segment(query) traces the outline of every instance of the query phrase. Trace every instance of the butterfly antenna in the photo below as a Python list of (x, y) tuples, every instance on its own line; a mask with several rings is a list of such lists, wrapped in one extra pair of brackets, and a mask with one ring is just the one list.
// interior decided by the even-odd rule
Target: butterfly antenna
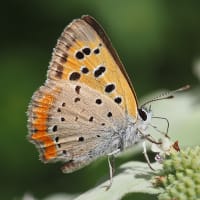
[(169, 120), (167, 118), (163, 117), (157, 117), (153, 116), (152, 118), (158, 119), (165, 120), (167, 124), (166, 132), (163, 132), (156, 127), (157, 126), (151, 125), (154, 129), (162, 134), (164, 133), (167, 138), (168, 136), (169, 124)]
[(178, 92), (185, 91), (183, 90), (188, 90), (190, 87), (190, 85), (186, 85), (178, 89), (164, 93), (163, 93), (160, 95), (148, 101), (141, 105), (141, 107), (143, 107), (148, 104), (152, 102), (161, 100), (174, 98), (174, 94)]

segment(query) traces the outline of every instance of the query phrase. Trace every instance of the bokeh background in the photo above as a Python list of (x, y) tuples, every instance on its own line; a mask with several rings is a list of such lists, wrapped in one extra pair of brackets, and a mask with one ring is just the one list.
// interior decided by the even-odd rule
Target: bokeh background
[[(192, 88), (189, 92), (192, 97), (192, 105), (195, 111), (196, 119), (190, 120), (193, 113), (187, 103), (188, 110), (184, 113), (187, 123), (193, 123), (199, 116), (199, 93), (200, 25), (200, 2), (195, 0), (187, 1), (171, 1), (167, 0), (159, 1), (134, 1), (130, 0), (124, 1), (94, 1), (90, 0), (78, 1), (59, 0), (55, 1), (41, 1), (37, 0), (27, 1), (23, 0), (1, 2), (0, 61), (1, 76), (0, 81), (1, 94), (0, 103), (0, 121), (1, 125), (0, 146), (0, 199), (21, 199), (27, 192), (40, 199), (55, 193), (67, 193), (72, 194), (84, 192), (94, 186), (104, 176), (108, 174), (106, 159), (102, 159), (83, 169), (72, 174), (64, 175), (59, 170), (60, 164), (43, 165), (38, 159), (38, 153), (33, 145), (26, 140), (27, 130), (26, 126), (27, 122), (26, 112), (28, 104), (33, 93), (45, 80), (47, 68), (51, 57), (52, 50), (64, 27), (74, 19), (84, 14), (89, 14), (96, 18), (102, 25), (110, 37), (114, 46), (117, 50), (132, 80), (139, 99), (158, 90), (166, 89), (175, 89), (186, 84), (191, 84)], [(198, 122), (189, 127), (187, 132), (181, 133), (177, 129), (185, 145), (187, 141), (193, 141), (191, 135), (193, 131), (191, 127), (198, 126)], [(175, 113), (178, 119), (177, 109), (184, 110), (185, 102), (180, 98), (173, 108), (166, 109), (170, 112)], [(197, 136), (191, 144), (199, 144), (200, 140)], [(195, 128), (195, 136), (198, 131), (198, 127)], [(189, 140), (186, 138), (190, 135)]]

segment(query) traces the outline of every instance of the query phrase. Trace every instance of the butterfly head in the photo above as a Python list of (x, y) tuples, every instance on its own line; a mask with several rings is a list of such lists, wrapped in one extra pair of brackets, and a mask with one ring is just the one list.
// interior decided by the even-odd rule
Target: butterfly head
[(138, 120), (143, 127), (142, 129), (146, 129), (147, 126), (151, 123), (152, 115), (151, 107), (147, 108), (145, 107), (142, 107), (138, 108)]
[(178, 92), (186, 90), (190, 88), (189, 84), (176, 90), (168, 91), (170, 92), (163, 93), (160, 95), (150, 100), (145, 102), (145, 103), (141, 105), (141, 107), (137, 109), (138, 113), (138, 118), (137, 116), (139, 126), (141, 129), (142, 130), (146, 130), (147, 126), (151, 124), (151, 122), (152, 118), (157, 118), (166, 120), (167, 124), (167, 129), (166, 133), (168, 132), (169, 124), (169, 123), (168, 119), (161, 117), (152, 117), (152, 116), (151, 104), (147, 109), (147, 105), (153, 102), (159, 101), (162, 100), (174, 98), (174, 94)]
[(150, 120), (152, 111), (151, 110), (151, 106), (148, 107), (150, 108), (142, 107), (138, 108), (138, 114), (140, 118), (144, 121), (146, 121)]

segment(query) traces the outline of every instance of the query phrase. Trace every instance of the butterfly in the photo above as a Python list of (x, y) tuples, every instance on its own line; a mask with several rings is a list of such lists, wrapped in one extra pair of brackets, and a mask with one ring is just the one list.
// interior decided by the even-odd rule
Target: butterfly
[[(138, 107), (136, 94), (127, 73), (124, 67), (104, 30), (93, 17), (86, 15), (73, 21), (65, 28), (57, 42), (56, 46), (53, 52), (52, 58), (48, 69), (46, 82), (34, 94), (28, 108), (28, 139), (36, 146), (40, 153), (40, 159), (45, 163), (55, 162), (60, 161), (64, 163), (62, 170), (66, 174), (77, 170), (87, 165), (98, 158), (106, 155), (111, 156), (116, 154), (132, 146), (136, 143), (150, 136), (146, 133), (146, 129), (151, 122), (152, 112), (144, 107)], [(110, 175), (112, 179), (112, 170), (110, 170)]]

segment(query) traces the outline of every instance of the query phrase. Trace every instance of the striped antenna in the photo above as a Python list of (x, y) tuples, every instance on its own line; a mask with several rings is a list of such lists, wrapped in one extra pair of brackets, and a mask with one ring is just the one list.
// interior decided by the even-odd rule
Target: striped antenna
[(161, 100), (174, 98), (174, 94), (178, 92), (184, 91), (189, 89), (190, 87), (190, 85), (186, 85), (178, 89), (174, 90), (164, 93), (163, 93), (160, 95), (146, 102), (140, 106), (141, 108), (150, 103), (153, 102)]

